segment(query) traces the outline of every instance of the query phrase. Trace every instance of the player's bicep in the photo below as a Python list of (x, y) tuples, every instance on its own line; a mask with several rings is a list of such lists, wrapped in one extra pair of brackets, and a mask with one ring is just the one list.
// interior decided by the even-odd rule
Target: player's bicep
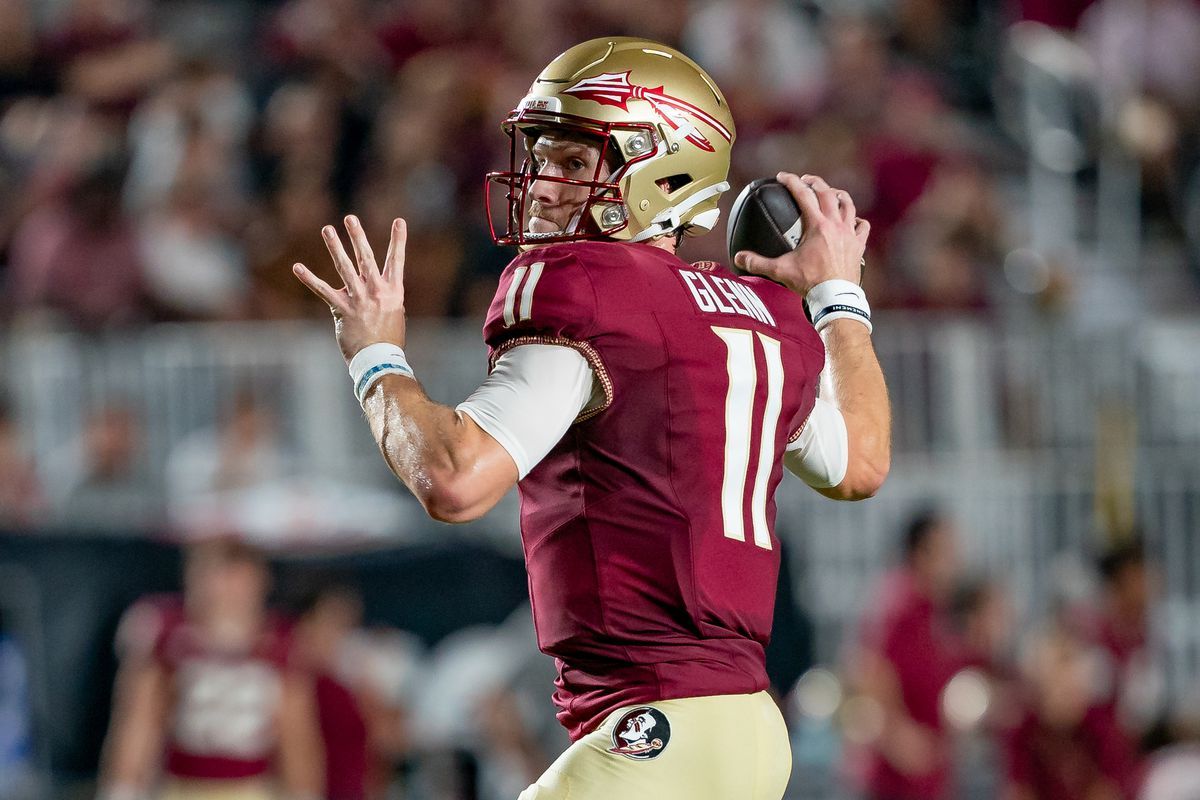
[(811, 413), (799, 437), (788, 445), (784, 460), (786, 468), (814, 489), (836, 488), (845, 479), (849, 464), (849, 450), (848, 431), (844, 417), (837, 407), (831, 403), (818, 397)]
[(499, 357), (487, 379), (458, 409), (494, 440), (511, 458), (516, 467), (519, 481), (549, 453), (592, 400), (595, 382), (594, 373), (588, 361), (573, 348), (555, 345), (529, 344), (512, 348)]

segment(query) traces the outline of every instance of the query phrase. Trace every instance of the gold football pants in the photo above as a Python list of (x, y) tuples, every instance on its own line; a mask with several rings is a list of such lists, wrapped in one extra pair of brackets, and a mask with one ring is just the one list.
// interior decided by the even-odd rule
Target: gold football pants
[(765, 691), (751, 695), (722, 695), (671, 700), (617, 709), (595, 730), (573, 744), (518, 800), (604, 800), (642, 797), (662, 800), (781, 800), (791, 771), (791, 751), (786, 727), (776, 704)]

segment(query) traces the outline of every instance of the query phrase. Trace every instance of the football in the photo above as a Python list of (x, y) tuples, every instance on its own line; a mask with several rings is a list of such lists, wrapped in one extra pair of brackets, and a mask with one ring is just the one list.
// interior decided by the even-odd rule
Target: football
[(789, 190), (774, 177), (756, 179), (745, 187), (732, 206), (727, 227), (727, 245), (731, 268), (741, 274), (745, 272), (732, 264), (736, 253), (747, 250), (772, 258), (780, 256), (796, 247), (801, 237), (801, 212)]

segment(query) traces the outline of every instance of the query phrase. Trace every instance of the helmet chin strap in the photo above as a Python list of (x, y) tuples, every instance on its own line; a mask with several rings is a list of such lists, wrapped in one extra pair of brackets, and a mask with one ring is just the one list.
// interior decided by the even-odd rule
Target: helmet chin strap
[(730, 189), (730, 184), (725, 181), (721, 181), (697, 192), (678, 204), (665, 209), (657, 215), (645, 229), (631, 238), (631, 242), (640, 242), (674, 231), (682, 225), (682, 217), (694, 207)]
[(572, 216), (563, 229), (563, 233), (570, 234), (574, 234), (577, 230), (582, 219), (583, 214), (583, 210), (586, 204), (584, 204), (572, 214)]

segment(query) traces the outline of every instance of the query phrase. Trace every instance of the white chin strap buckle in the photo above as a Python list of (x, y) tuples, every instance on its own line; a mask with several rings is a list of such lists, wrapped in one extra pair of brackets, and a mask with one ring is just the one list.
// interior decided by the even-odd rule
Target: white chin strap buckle
[[(640, 242), (678, 229), (682, 224), (682, 217), (694, 207), (728, 190), (730, 186), (729, 182), (721, 181), (697, 192), (679, 204), (665, 209), (655, 217), (647, 228), (630, 239), (634, 242)], [(714, 209), (696, 216), (692, 221), (697, 226), (711, 229), (719, 218), (719, 209)]]

